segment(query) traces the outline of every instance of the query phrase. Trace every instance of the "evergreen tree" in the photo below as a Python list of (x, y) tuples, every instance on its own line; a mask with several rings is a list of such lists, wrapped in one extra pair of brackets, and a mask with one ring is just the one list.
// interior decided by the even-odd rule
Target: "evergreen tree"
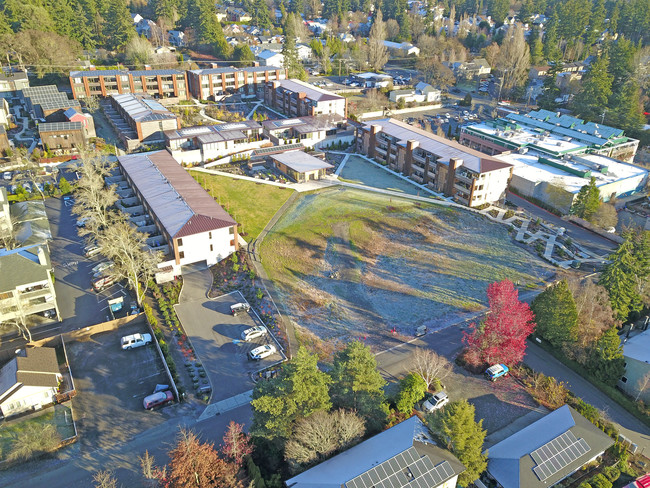
[(288, 11), (299, 15), (304, 12), (304, 7), (303, 0), (291, 0), (289, 4), (289, 8)]
[(270, 29), (272, 26), (271, 14), (265, 0), (254, 0), (253, 7), (251, 14), (252, 19), (251, 24), (263, 29)]
[(424, 379), (419, 375), (415, 373), (410, 373), (400, 381), (400, 390), (395, 401), (395, 406), (399, 412), (405, 415), (410, 416), (416, 403), (425, 397), (427, 389), (427, 385)]
[(638, 85), (634, 79), (631, 79), (622, 84), (621, 88), (611, 97), (610, 110), (607, 114), (607, 119), (610, 124), (625, 131), (632, 131), (639, 130), (645, 122), (645, 118), (643, 114), (643, 106), (640, 99), (641, 91)]
[(598, 39), (603, 31), (604, 31), (606, 15), (605, 0), (596, 0), (593, 5), (593, 9), (590, 15), (589, 24), (587, 29), (584, 34), (584, 41), (586, 46), (588, 47), (594, 44)]
[(635, 45), (627, 39), (623, 37), (611, 42), (608, 46), (608, 70), (612, 77), (612, 83), (614, 94), (618, 90), (622, 88), (626, 81), (635, 75), (637, 64), (635, 60), (637, 49)]
[(490, 0), (488, 3), (488, 13), (497, 24), (501, 25), (509, 14), (510, 10), (510, 0)]
[(253, 66), (255, 61), (255, 57), (250, 48), (247, 44), (239, 44), (234, 48), (233, 58), (239, 61), (238, 66), (241, 67), (246, 67)]
[(580, 218), (590, 221), (600, 206), (600, 192), (596, 185), (596, 181), (595, 177), (591, 177), (589, 183), (581, 188), (571, 208), (571, 214), (575, 215)]
[(95, 40), (91, 28), (92, 22), (86, 15), (86, 13), (81, 5), (77, 3), (75, 14), (72, 21), (73, 28), (71, 30), (74, 34), (74, 38), (82, 45), (84, 49), (93, 49), (95, 46)]
[(104, 27), (104, 35), (106, 39), (106, 45), (107, 49), (112, 50), (120, 49), (126, 46), (132, 37), (136, 34), (133, 26), (133, 22), (129, 11), (126, 4), (125, 0), (113, 0), (110, 4), (106, 16), (106, 21)]
[(327, 374), (320, 371), (317, 364), (318, 360), (317, 355), (310, 355), (304, 348), (300, 348), (294, 358), (282, 367), (278, 376), (271, 380), (258, 382), (254, 388), (252, 404), (253, 410), (253, 423), (251, 429), (251, 434), (256, 437), (260, 437), (271, 440), (286, 439), (291, 436), (293, 423), (297, 420), (307, 417), (316, 411), (328, 411), (332, 405), (329, 398), (328, 389), (331, 379)]
[(625, 372), (625, 361), (623, 355), (623, 349), (616, 328), (612, 327), (606, 331), (598, 340), (590, 355), (588, 363), (588, 368), (598, 379), (611, 386), (615, 386), (617, 382)]
[(3, 35), (12, 33), (10, 22), (4, 12), (4, 11), (0, 10), (0, 36), (4, 36)]
[(190, 17), (191, 24), (195, 32), (196, 43), (200, 45), (214, 45), (220, 42), (219, 32), (223, 38), (223, 33), (217, 20), (214, 4), (211, 0), (190, 0), (188, 7), (191, 14)]
[(432, 431), (442, 437), (443, 445), (444, 443), (467, 469), (459, 475), (458, 482), (459, 486), (466, 486), (478, 479), (487, 467), (487, 457), (483, 453), (483, 445), (486, 433), (482, 426), (482, 419), (476, 422), (474, 406), (465, 400), (449, 403), (444, 410), (439, 411), (430, 419), (430, 427)]
[(635, 257), (634, 252), (635, 248), (634, 237), (632, 234), (627, 234), (625, 240), (613, 254), (609, 256), (609, 262), (606, 266), (599, 280), (599, 284), (605, 287), (608, 292), (612, 308), (616, 314), (617, 318), (622, 321), (626, 321), (631, 311), (640, 311), (642, 307), (641, 298), (636, 283), (636, 277), (641, 276), (640, 261)]
[(543, 60), (544, 56), (543, 49), (543, 45), (541, 37), (542, 34), (538, 26), (533, 26), (533, 27), (530, 33), (528, 41), (530, 49), (531, 65), (535, 66), (540, 64)]
[(593, 62), (587, 73), (583, 78), (582, 85), (582, 91), (574, 98), (573, 105), (575, 111), (582, 117), (588, 120), (600, 120), (603, 110), (607, 106), (609, 98), (612, 94), (612, 86), (613, 78), (608, 71), (608, 57), (602, 56)]
[(547, 25), (544, 37), (544, 43), (543, 48), (544, 58), (548, 60), (560, 59), (560, 53), (558, 45), (559, 40), (558, 35), (558, 27), (559, 19), (557, 9), (554, 8)]
[(566, 281), (562, 280), (548, 288), (534, 299), (531, 305), (537, 323), (536, 332), (547, 340), (554, 346), (559, 348), (576, 340), (578, 313), (574, 299)]
[(215, 55), (225, 60), (230, 59), (233, 53), (233, 48), (227, 41), (224, 34), (220, 23), (216, 20), (214, 27), (215, 37), (216, 39), (213, 44), (213, 51)]

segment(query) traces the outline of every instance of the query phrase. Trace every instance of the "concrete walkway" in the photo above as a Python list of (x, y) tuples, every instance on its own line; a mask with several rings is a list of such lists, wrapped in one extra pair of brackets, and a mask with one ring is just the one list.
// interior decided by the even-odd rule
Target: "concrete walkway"
[(208, 405), (198, 418), (197, 423), (215, 416), (235, 409), (250, 403), (252, 399), (253, 389), (221, 401)]

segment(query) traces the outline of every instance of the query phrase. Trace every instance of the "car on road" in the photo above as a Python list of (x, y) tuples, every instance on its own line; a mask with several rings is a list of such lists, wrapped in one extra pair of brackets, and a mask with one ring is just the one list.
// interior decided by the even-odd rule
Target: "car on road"
[(256, 326), (246, 330), (242, 332), (241, 336), (244, 341), (249, 341), (262, 336), (266, 335), (268, 331), (267, 331), (266, 327), (262, 326)]
[(125, 336), (121, 338), (121, 346), (123, 350), (128, 350), (150, 344), (152, 341), (152, 336), (147, 333), (143, 334), (137, 333), (131, 335)]
[(250, 351), (249, 355), (251, 360), (260, 360), (265, 358), (275, 353), (276, 349), (274, 345), (270, 344), (260, 346)]
[(487, 369), (484, 374), (492, 381), (496, 381), (500, 377), (508, 375), (509, 369), (506, 365), (502, 364), (495, 364)]
[(143, 401), (143, 407), (147, 410), (151, 410), (156, 407), (168, 404), (174, 400), (173, 394), (170, 390), (165, 391), (157, 392), (145, 397)]
[(9, 181), (11, 180), (12, 176), (12, 172), (8, 171), (3, 173), (3, 179)]
[(437, 394), (431, 395), (423, 402), (422, 407), (428, 414), (443, 407), (449, 402), (449, 396), (444, 392), (438, 392)]
[(249, 311), (250, 310), (250, 306), (249, 304), (244, 302), (240, 302), (233, 305), (232, 304), (230, 308), (231, 310), (231, 315), (236, 316), (240, 313), (245, 313)]

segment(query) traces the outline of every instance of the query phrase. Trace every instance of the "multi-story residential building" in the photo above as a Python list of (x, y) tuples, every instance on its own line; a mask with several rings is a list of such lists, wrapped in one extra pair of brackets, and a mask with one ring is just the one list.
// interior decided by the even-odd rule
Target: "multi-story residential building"
[(58, 88), (54, 85), (45, 85), (25, 88), (18, 93), (23, 104), (32, 117), (38, 119), (44, 119), (48, 122), (62, 122), (67, 120), (63, 113), (71, 108), (78, 112), (81, 112), (81, 107), (79, 101), (69, 99), (67, 94), (58, 91)]
[(29, 87), (29, 79), (26, 70), (22, 70), (13, 68), (3, 68), (0, 72), (0, 97), (12, 97), (20, 90)]
[(289, 79), (267, 83), (264, 90), (264, 97), (265, 103), (291, 117), (326, 115), (338, 114), (343, 117), (347, 117), (347, 99), (341, 96), (296, 79)]
[(11, 144), (7, 135), (4, 125), (0, 125), (0, 153), (3, 153), (11, 149)]
[(289, 119), (266, 120), (262, 123), (264, 135), (274, 145), (278, 145), (302, 143), (306, 147), (318, 149), (339, 143), (354, 143), (354, 130), (349, 126), (346, 118), (335, 113), (334, 115), (309, 116)]
[(650, 332), (646, 323), (639, 331), (633, 332), (633, 335), (622, 340), (623, 355), (625, 360), (625, 372), (618, 382), (617, 386), (636, 399), (645, 402), (650, 402)]
[(148, 144), (165, 143), (164, 131), (178, 129), (181, 125), (179, 117), (168, 110), (157, 101), (141, 95), (127, 94), (109, 96), (108, 103), (103, 103), (104, 111), (110, 122), (116, 129), (121, 140), (129, 151), (137, 148), (141, 143)]
[(107, 178), (107, 183), (117, 185), (117, 192), (120, 197), (118, 204), (123, 211), (131, 215), (131, 219), (140, 231), (149, 235), (147, 242), (151, 249), (164, 254), (157, 276), (158, 281), (170, 280), (182, 273), (183, 267), (196, 263), (204, 263), (209, 266), (217, 263), (238, 249), (237, 223), (174, 159), (168, 151), (160, 151), (122, 156), (118, 158), (119, 175)]
[(502, 118), (461, 127), (460, 143), (489, 154), (497, 154), (507, 151), (524, 153), (531, 150), (546, 156), (561, 158), (567, 155), (596, 154), (625, 161), (632, 162), (637, 150), (639, 141), (625, 136), (623, 130), (582, 120), (568, 115), (563, 115), (545, 110), (537, 110), (524, 115), (515, 113), (511, 113)]
[(381, 119), (365, 123), (357, 129), (357, 149), (372, 158), (394, 170), (402, 173), (415, 181), (447, 196), (451, 196), (464, 205), (474, 207), (499, 200), (504, 196), (512, 171), (512, 166), (497, 159), (394, 119)]
[(73, 97), (77, 99), (93, 96), (98, 97), (104, 97), (121, 94), (146, 94), (157, 99), (184, 100), (189, 98), (186, 72), (172, 69), (149, 69), (133, 71), (123, 70), (102, 70), (93, 69), (86, 71), (74, 71), (70, 73), (70, 81)]
[(270, 143), (262, 136), (262, 124), (252, 120), (245, 121), (207, 126), (199, 126), (165, 131), (166, 146), (176, 160), (180, 163), (205, 163), (224, 156), (258, 148)]
[(16, 321), (26, 325), (30, 316), (48, 311), (54, 316), (59, 317), (59, 313), (53, 279), (53, 272), (48, 250), (46, 245), (34, 245), (10, 250), (0, 249), (0, 322)]
[(275, 66), (257, 66), (244, 68), (227, 67), (192, 70), (187, 72), (190, 91), (193, 97), (204, 100), (209, 99), (229, 93), (240, 92), (253, 95), (257, 94), (261, 96), (266, 83), (273, 81), (287, 79), (287, 69)]
[(61, 150), (66, 151), (82, 149), (87, 144), (86, 132), (82, 122), (50, 122), (38, 124), (39, 135), (43, 149), (54, 151)]
[(10, 207), (8, 199), (7, 190), (4, 186), (0, 188), (0, 239), (10, 239), (12, 235), (13, 231), (13, 224), (10, 212)]

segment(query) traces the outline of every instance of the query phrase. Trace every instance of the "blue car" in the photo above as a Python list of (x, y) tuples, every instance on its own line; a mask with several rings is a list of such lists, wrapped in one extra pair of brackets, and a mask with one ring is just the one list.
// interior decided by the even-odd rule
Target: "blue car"
[(496, 379), (503, 376), (507, 376), (509, 372), (509, 368), (503, 364), (497, 364), (488, 368), (485, 372), (487, 378), (492, 381), (496, 381)]

